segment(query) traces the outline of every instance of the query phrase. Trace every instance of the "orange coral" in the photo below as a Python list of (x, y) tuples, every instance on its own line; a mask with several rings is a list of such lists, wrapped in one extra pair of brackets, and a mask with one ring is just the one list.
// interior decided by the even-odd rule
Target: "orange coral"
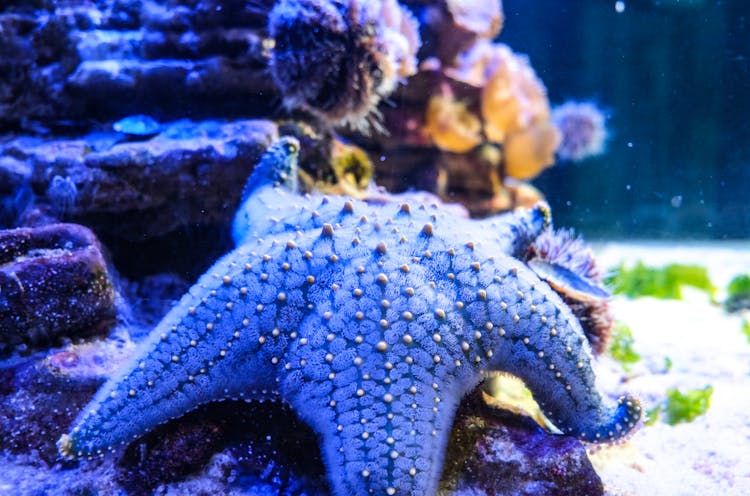
[(523, 130), (538, 122), (549, 121), (550, 110), (545, 87), (537, 77), (527, 58), (513, 53), (506, 45), (494, 45), (494, 67), (482, 91), (481, 111), (485, 122), (485, 133), (490, 141), (504, 142), (506, 135)]
[(560, 132), (551, 122), (545, 121), (533, 125), (522, 131), (509, 134), (504, 144), (505, 171), (507, 175), (520, 179), (529, 179), (535, 177), (545, 168), (553, 164), (555, 152), (561, 141)]
[(509, 177), (503, 182), (504, 189), (508, 192), (511, 199), (510, 204), (516, 207), (531, 208), (540, 201), (544, 200), (544, 196), (539, 190), (529, 183)]
[(527, 179), (535, 176), (544, 168), (554, 163), (554, 153), (560, 142), (559, 132), (550, 122), (550, 108), (545, 87), (539, 79), (525, 56), (513, 53), (506, 45), (487, 42), (479, 42), (460, 58), (458, 67), (449, 71), (451, 77), (481, 89), (480, 105), (485, 137), (490, 141), (503, 144), (507, 175), (521, 179)]
[(426, 114), (426, 131), (438, 147), (444, 150), (459, 153), (467, 152), (482, 143), (481, 124), (479, 118), (468, 109), (465, 104), (457, 101), (450, 95), (436, 95), (430, 98)]

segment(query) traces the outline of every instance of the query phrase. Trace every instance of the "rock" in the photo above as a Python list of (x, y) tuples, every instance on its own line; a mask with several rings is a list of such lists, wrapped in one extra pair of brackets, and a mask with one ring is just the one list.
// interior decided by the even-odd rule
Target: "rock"
[(92, 232), (83, 226), (71, 224), (57, 224), (38, 228), (23, 228), (0, 231), (0, 350), (0, 354), (48, 346), (60, 342), (65, 338), (79, 338), (105, 333), (115, 320), (115, 289), (98, 241)]
[(55, 441), (64, 431), (100, 385), (101, 380), (75, 380), (55, 374), (45, 366), (38, 355), (30, 357), (18, 358), (10, 362), (4, 362), (0, 372), (0, 435), (4, 441), (3, 449), (12, 454), (28, 456), (36, 465), (41, 462), (51, 465), (57, 461), (59, 456)]
[(130, 240), (141, 240), (145, 237), (162, 235), (188, 224), (208, 225), (228, 222), (239, 199), (245, 181), (257, 159), (276, 136), (276, 125), (269, 121), (256, 120), (194, 122), (189, 119), (163, 124), (159, 133), (152, 138), (134, 142), (123, 142), (118, 134), (97, 132), (70, 139), (32, 139), (21, 137), (0, 144), (0, 154), (14, 158), (0, 162), (0, 176), (7, 169), (20, 167), (18, 162), (31, 170), (31, 184), (40, 197), (38, 203), (49, 207), (56, 216), (77, 221), (92, 227), (101, 235), (109, 235)]
[(4, 74), (0, 81), (0, 125), (34, 115), (54, 116), (57, 107), (66, 104), (64, 95), (61, 91), (64, 78), (79, 63), (73, 41), (69, 35), (71, 27), (67, 25), (65, 19), (55, 16), (38, 16), (34, 9), (9, 6), (7, 12), (0, 8), (0, 74)]
[[(214, 455), (199, 475), (169, 484), (159, 486), (158, 493), (167, 496), (179, 496), (187, 494), (220, 494), (228, 496), (242, 496), (249, 494), (256, 496), (277, 496), (289, 494), (300, 494), (289, 491), (281, 493), (281, 488), (270, 486), (266, 492), (259, 491), (257, 485), (251, 486), (251, 490), (244, 490), (237, 482), (238, 474), (236, 473), (237, 461), (231, 454), (225, 451)], [(312, 494), (306, 493), (312, 496), (318, 496)]]
[(171, 308), (190, 289), (190, 283), (175, 273), (160, 273), (149, 275), (138, 281), (134, 281), (128, 284), (123, 284), (123, 292), (130, 305), (131, 313), (131, 318), (145, 329), (150, 329), (158, 323)]
[[(173, 488), (209, 484), (217, 490), (226, 491), (231, 487), (242, 487), (250, 493), (327, 495), (328, 486), (314, 433), (283, 404), (271, 402), (255, 403), (227, 401), (210, 404), (158, 428), (127, 448), (118, 465), (118, 481), (131, 492), (144, 493), (166, 484)], [(601, 496), (604, 487), (588, 459), (584, 446), (577, 439), (548, 433), (528, 418), (489, 407), (476, 393), (465, 400), (455, 421), (443, 475), (440, 494), (445, 496), (542, 494), (560, 496)], [(222, 460), (221, 478), (210, 474), (210, 467), (216, 468), (216, 456)], [(205, 467), (199, 477), (187, 475), (200, 470)]]
[(43, 359), (42, 364), (45, 369), (59, 378), (66, 378), (83, 383), (90, 381), (98, 381), (109, 377), (134, 351), (136, 345), (131, 336), (139, 330), (128, 323), (119, 325), (113, 329), (106, 338), (89, 340), (79, 343), (69, 344), (61, 349), (54, 350)]
[[(245, 488), (267, 483), (283, 494), (306, 494), (320, 496), (328, 494), (326, 478), (314, 433), (291, 412), (289, 408), (279, 403), (246, 403), (237, 400), (210, 404), (158, 428), (127, 448), (118, 464), (119, 478), (123, 486), (133, 493), (143, 494), (162, 484), (183, 484), (188, 475), (201, 470), (215, 455), (224, 457), (229, 469)], [(224, 479), (222, 490), (228, 490), (227, 481)], [(212, 478), (208, 473), (201, 477)]]
[[(10, 487), (46, 494), (98, 493), (105, 488), (116, 494), (216, 494), (301, 495), (328, 496), (328, 485), (314, 432), (281, 403), (229, 401), (209, 404), (159, 427), (133, 443), (122, 453), (91, 461), (68, 462), (48, 468), (59, 461), (55, 441), (97, 389), (103, 377), (91, 366), (93, 362), (109, 362), (107, 374), (122, 358), (111, 340), (70, 347), (41, 359), (38, 355), (4, 363), (0, 371), (0, 435), (7, 441), (0, 462), (8, 463)], [(547, 433), (527, 418), (488, 407), (476, 393), (465, 399), (454, 424), (440, 492), (442, 496), (539, 494), (588, 496), (603, 495), (601, 482), (591, 467), (582, 444), (575, 439)], [(69, 492), (53, 489), (62, 482)], [(70, 356), (75, 363), (64, 362)]]
[(15, 227), (17, 221), (30, 207), (33, 200), (33, 194), (29, 181), (31, 174), (31, 169), (26, 163), (10, 156), (0, 156), (0, 229)]
[(115, 119), (129, 114), (158, 112), (169, 119), (184, 115), (185, 102), (190, 101), (191, 112), (214, 116), (219, 108), (226, 115), (268, 114), (274, 110), (273, 85), (265, 74), (267, 54), (262, 45), (269, 2), (174, 1), (115, 0), (107, 2), (72, 0), (64, 2), (9, 3), (0, 7), (0, 73), (8, 75), (0, 80), (0, 126), (23, 124), (29, 120), (56, 121), (68, 119)]
[[(285, 67), (271, 62), (274, 44), (270, 40), (267, 26), (274, 1), (114, 0), (95, 2), (68, 0), (64, 5), (54, 2), (36, 2), (33, 6), (12, 4), (0, 9), (0, 47), (7, 47), (7, 55), (0, 49), (0, 74), (5, 69), (10, 76), (0, 83), (0, 127), (46, 134), (91, 132), (91, 123), (114, 121), (144, 113), (161, 122), (182, 118), (188, 113), (194, 119), (282, 116), (282, 102), (290, 103), (294, 98), (282, 94), (271, 76)], [(503, 22), (501, 1), (402, 1), (422, 22), (420, 31), (427, 41), (420, 51), (420, 72), (408, 78), (418, 66), (411, 49), (396, 60), (409, 61), (410, 71), (379, 70), (403, 79), (396, 89), (376, 111), (368, 107), (380, 98), (364, 98), (363, 112), (377, 128), (382, 113), (384, 133), (350, 133), (348, 137), (370, 154), (379, 183), (392, 191), (402, 191), (405, 185), (438, 193), (445, 201), (461, 201), (476, 216), (512, 209), (520, 204), (512, 191), (503, 187), (504, 169), (496, 165), (500, 157), (488, 158), (484, 152), (457, 157), (434, 148), (424, 129), (424, 113), (429, 97), (449, 88), (459, 100), (477, 102), (479, 87), (466, 94), (468, 86), (445, 75), (459, 54), (477, 42), (494, 38)], [(56, 217), (90, 223), (94, 228), (118, 226), (131, 241), (141, 232), (133, 225), (110, 222), (109, 212), (97, 219), (60, 216)], [(398, 46), (417, 40), (411, 16), (404, 13), (400, 27), (412, 26), (398, 36)], [(70, 153), (103, 152), (106, 141), (89, 138), (84, 148)], [(175, 232), (177, 221), (153, 216), (166, 232)], [(343, 120), (367, 128), (368, 118), (345, 115)], [(87, 203), (76, 178), (56, 172), (62, 180), (70, 178), (81, 193), (79, 205)], [(321, 128), (327, 125), (308, 115), (307, 120)], [(306, 110), (292, 114), (295, 119), (310, 113), (312, 106)], [(176, 218), (185, 211), (179, 207), (171, 210)], [(47, 190), (35, 185), (35, 191), (41, 195)], [(65, 201), (58, 210), (68, 213)], [(387, 14), (386, 24), (397, 19)], [(55, 175), (41, 179), (48, 183)], [(148, 236), (160, 233), (147, 230)]]
[(216, 423), (208, 419), (200, 422), (192, 422), (176, 421), (148, 435), (139, 443), (135, 443), (128, 448), (123, 458), (118, 464), (118, 480), (132, 494), (150, 494), (158, 485), (183, 479), (188, 475), (200, 470), (217, 450), (219, 444), (222, 440), (220, 428)]
[(445, 495), (466, 496), (480, 494), (500, 496), (540, 494), (559, 496), (599, 496), (604, 494), (603, 485), (587, 456), (586, 450), (581, 442), (572, 437), (551, 434), (543, 430), (530, 418), (514, 414), (488, 406), (476, 393), (464, 400), (457, 415), (449, 444), (441, 487)]

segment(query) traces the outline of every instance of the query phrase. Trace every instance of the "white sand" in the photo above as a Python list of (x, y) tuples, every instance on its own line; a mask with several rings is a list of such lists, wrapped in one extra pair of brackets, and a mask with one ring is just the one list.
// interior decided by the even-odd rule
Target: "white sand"
[[(633, 300), (615, 296), (613, 303), (614, 316), (631, 327), (635, 341), (634, 348), (644, 357), (626, 376), (624, 383), (620, 383), (623, 372), (619, 364), (605, 357), (599, 364), (600, 384), (607, 391), (628, 391), (640, 396), (647, 411), (663, 399), (665, 391), (672, 386), (685, 390), (711, 385), (714, 389), (709, 411), (692, 422), (671, 426), (662, 422), (643, 427), (624, 445), (600, 450), (592, 454), (592, 459), (610, 495), (750, 495), (750, 344), (740, 330), (743, 315), (729, 315), (703, 293), (686, 291), (684, 301), (668, 301), (645, 298)], [(726, 243), (683, 245), (669, 244), (616, 244), (597, 245), (598, 259), (604, 268), (614, 267), (624, 260), (628, 265), (642, 259), (647, 265), (660, 266), (672, 262), (698, 264), (707, 267), (715, 285), (723, 289), (733, 276), (740, 273), (750, 273), (750, 243)], [(664, 357), (672, 359), (672, 368), (667, 372)], [(721, 291), (716, 297), (723, 299), (725, 294)]]

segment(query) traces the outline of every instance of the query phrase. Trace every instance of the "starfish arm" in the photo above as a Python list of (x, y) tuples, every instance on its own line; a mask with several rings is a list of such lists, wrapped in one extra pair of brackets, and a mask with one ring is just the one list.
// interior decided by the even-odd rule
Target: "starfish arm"
[(482, 369), (512, 373), (523, 380), (549, 419), (563, 432), (590, 442), (612, 441), (627, 435), (637, 424), (641, 416), (641, 408), (637, 399), (625, 395), (617, 401), (610, 401), (598, 391), (592, 366), (593, 356), (579, 322), (557, 294), (522, 263), (507, 256), (485, 261), (481, 270), (464, 279), (477, 296), (473, 302), (466, 301), (464, 317), (475, 327), (478, 338), (467, 347), (467, 360), (483, 364)]
[(527, 209), (519, 209), (513, 212), (498, 215), (477, 222), (472, 227), (472, 238), (484, 235), (497, 252), (520, 259), (524, 257), (526, 250), (542, 232), (550, 228), (552, 223), (550, 208), (545, 202), (539, 202), (534, 207)]
[[(340, 496), (372, 494), (415, 496), (429, 496), (437, 493), (445, 449), (458, 403), (468, 387), (464, 382), (453, 380), (457, 375), (452, 364), (436, 362), (434, 341), (424, 347), (418, 343), (402, 337), (394, 343), (395, 335), (384, 328), (373, 338), (373, 332), (357, 334), (376, 323), (363, 319), (362, 325), (348, 333), (341, 333), (335, 314), (330, 321), (318, 314), (309, 316), (300, 329), (300, 336), (320, 335), (320, 329), (329, 330), (325, 339), (290, 346), (290, 365), (281, 386), (282, 395), (321, 438), (321, 451), (326, 465), (333, 494)], [(417, 336), (423, 333), (415, 321), (410, 332)], [(481, 379), (478, 374), (470, 382), (474, 385)]]
[[(362, 243), (352, 242), (349, 237), (324, 228), (310, 252), (310, 264), (324, 268), (316, 273), (316, 283), (307, 293), (307, 302), (315, 308), (301, 324), (297, 338), (287, 349), (279, 393), (321, 437), (323, 456), (335, 496), (370, 494), (429, 496), (436, 494), (442, 468), (445, 447), (457, 405), (464, 393), (481, 381), (482, 375), (467, 363), (461, 364), (456, 360), (462, 353), (459, 341), (453, 337), (453, 324), (464, 332), (467, 325), (462, 318), (452, 322), (440, 308), (449, 308), (452, 296), (439, 294), (430, 277), (437, 274), (426, 258), (424, 264), (415, 261), (407, 244), (398, 244), (400, 233), (389, 230), (389, 235), (395, 237), (393, 249), (366, 239), (379, 228), (361, 224)], [(347, 263), (331, 262), (346, 257)]]
[(253, 232), (265, 232), (269, 217), (278, 216), (286, 203), (268, 202), (268, 193), (278, 189), (291, 195), (298, 199), (298, 166), (299, 142), (293, 137), (282, 137), (270, 146), (255, 166), (244, 188), (240, 205), (233, 219), (232, 235), (236, 245), (240, 245), (248, 241)]
[(373, 494), (416, 496), (428, 496), (436, 494), (443, 464), (444, 454), (460, 394), (448, 397), (451, 401), (435, 404), (435, 398), (441, 398), (440, 393), (433, 390), (432, 384), (410, 381), (419, 391), (414, 395), (407, 389), (400, 394), (380, 391), (345, 397), (343, 391), (335, 396), (343, 399), (334, 407), (325, 404), (326, 412), (309, 402), (295, 407), (302, 417), (312, 424), (320, 423), (316, 416), (333, 417), (334, 421), (326, 420), (322, 429), (318, 429), (321, 440), (321, 451), (325, 461), (333, 494), (339, 496)]
[(268, 320), (258, 309), (263, 306), (257, 300), (261, 294), (256, 271), (248, 270), (243, 260), (253, 258), (245, 249), (238, 249), (217, 262), (190, 290), (156, 327), (127, 362), (103, 385), (89, 405), (82, 411), (69, 434), (62, 437), (58, 444), (62, 454), (69, 457), (101, 454), (125, 444), (159, 424), (181, 415), (203, 403), (228, 397), (261, 398), (274, 396), (276, 384), (274, 370), (267, 365), (266, 355), (275, 353), (274, 347), (264, 347), (260, 354), (262, 332), (270, 332)]
[(297, 139), (289, 136), (285, 136), (271, 144), (256, 165), (245, 186), (242, 197), (243, 202), (260, 189), (267, 186), (280, 187), (292, 193), (298, 193), (298, 181), (297, 174), (300, 145)]

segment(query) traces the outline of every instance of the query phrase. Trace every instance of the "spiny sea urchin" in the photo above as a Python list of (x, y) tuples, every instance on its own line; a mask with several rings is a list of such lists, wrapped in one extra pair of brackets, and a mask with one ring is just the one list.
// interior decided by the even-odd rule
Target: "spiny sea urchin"
[(420, 44), (417, 22), (410, 13), (394, 0), (367, 1), (363, 0), (280, 0), (269, 14), (269, 34), (274, 41), (270, 64), (271, 75), (282, 93), (286, 107), (304, 109), (335, 125), (345, 124), (363, 131), (376, 124), (377, 104), (393, 90), (399, 81), (416, 72), (416, 53)]
[(610, 336), (614, 320), (609, 307), (609, 293), (601, 287), (601, 275), (591, 248), (571, 230), (562, 229), (554, 230), (549, 229), (542, 233), (527, 250), (525, 257), (526, 263), (559, 294), (577, 317), (595, 353), (600, 354), (605, 350)]
[(604, 113), (598, 107), (591, 103), (570, 101), (556, 107), (552, 111), (552, 120), (562, 135), (562, 141), (556, 152), (561, 159), (577, 162), (604, 152), (607, 137), (606, 120)]

